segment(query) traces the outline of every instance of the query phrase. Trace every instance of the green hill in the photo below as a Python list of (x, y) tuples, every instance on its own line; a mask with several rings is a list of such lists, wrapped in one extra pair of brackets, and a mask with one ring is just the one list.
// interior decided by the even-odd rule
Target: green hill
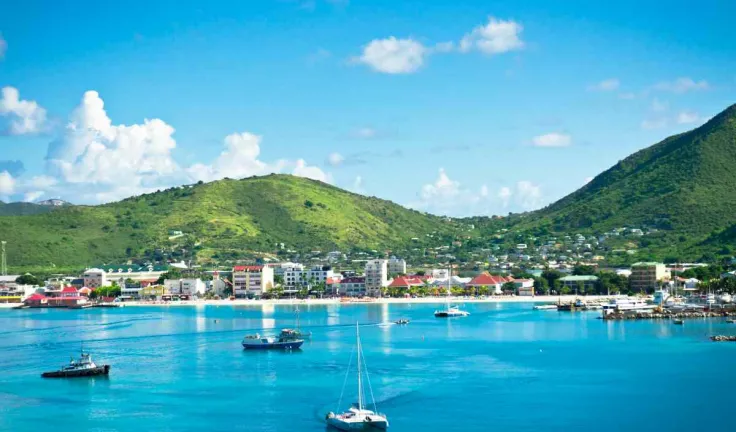
[(5, 203), (0, 201), (0, 216), (9, 216), (30, 215), (49, 212), (54, 210), (56, 207), (32, 203), (21, 202)]
[(601, 232), (617, 227), (645, 226), (660, 229), (661, 233), (643, 245), (657, 255), (671, 254), (692, 257), (699, 254), (703, 249), (720, 247), (718, 238), (729, 239), (729, 233), (719, 234), (736, 223), (736, 105), (733, 105), (697, 129), (667, 138), (661, 142), (633, 154), (599, 175), (582, 188), (545, 208), (530, 214), (519, 224), (519, 228), (540, 232), (561, 232), (578, 231)]
[(285, 249), (304, 251), (338, 248), (389, 249), (408, 244), (413, 237), (424, 239), (432, 232), (449, 234), (456, 231), (455, 222), (407, 209), (388, 201), (361, 196), (317, 181), (285, 175), (271, 175), (240, 180), (225, 180), (176, 188), (131, 198), (107, 205), (61, 207), (50, 213), (22, 216), (0, 217), (0, 232), (8, 244), (8, 263), (12, 266), (81, 266), (136, 257), (150, 257), (185, 250), (194, 251), (200, 260), (240, 258), (250, 250), (276, 252), (282, 242)]

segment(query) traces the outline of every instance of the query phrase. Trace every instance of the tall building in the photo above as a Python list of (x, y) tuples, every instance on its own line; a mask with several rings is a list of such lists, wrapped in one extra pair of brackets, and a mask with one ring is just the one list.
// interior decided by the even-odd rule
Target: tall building
[(400, 259), (392, 256), (388, 262), (388, 271), (390, 275), (397, 274), (406, 274), (407, 267), (405, 259)]
[(244, 298), (250, 296), (254, 296), (259, 297), (274, 287), (274, 271), (271, 267), (259, 265), (251, 265), (249, 266), (237, 266), (233, 267), (233, 296), (240, 298)]
[(365, 286), (367, 295), (377, 297), (381, 295), (381, 289), (389, 284), (388, 275), (388, 260), (382, 259), (374, 259), (366, 262), (365, 269)]
[(631, 265), (631, 274), (629, 277), (630, 286), (632, 291), (652, 291), (658, 288), (661, 281), (667, 277), (667, 270), (664, 264), (653, 262), (639, 262)]

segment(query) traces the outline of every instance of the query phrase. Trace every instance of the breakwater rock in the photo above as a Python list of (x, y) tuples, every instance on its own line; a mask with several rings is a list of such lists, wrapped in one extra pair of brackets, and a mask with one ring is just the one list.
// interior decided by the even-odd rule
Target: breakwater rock
[(715, 342), (727, 341), (736, 342), (736, 336), (714, 335), (716, 336), (711, 336), (710, 339)]
[(667, 319), (682, 319), (705, 318), (713, 318), (736, 317), (736, 312), (719, 310), (720, 311), (694, 311), (674, 312), (666, 310), (655, 310), (650, 312), (623, 311), (610, 313), (602, 317), (606, 320), (614, 320)]

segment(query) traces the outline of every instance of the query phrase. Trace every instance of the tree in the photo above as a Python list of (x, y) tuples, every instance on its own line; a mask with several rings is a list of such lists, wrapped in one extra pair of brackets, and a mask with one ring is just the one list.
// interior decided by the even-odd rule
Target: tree
[(546, 278), (535, 278), (534, 281), (534, 286), (535, 292), (539, 292), (545, 294), (549, 294), (549, 284)]
[(43, 284), (43, 281), (42, 281), (38, 278), (28, 273), (27, 273), (23, 275), (22, 275), (17, 278), (16, 278), (15, 282), (20, 285), (27, 285), (38, 286)]
[(595, 269), (593, 266), (583, 265), (576, 265), (573, 270), (572, 274), (575, 275), (594, 275), (595, 273)]
[(516, 292), (516, 286), (514, 282), (507, 282), (502, 285), (502, 291), (505, 293), (509, 292), (514, 293)]

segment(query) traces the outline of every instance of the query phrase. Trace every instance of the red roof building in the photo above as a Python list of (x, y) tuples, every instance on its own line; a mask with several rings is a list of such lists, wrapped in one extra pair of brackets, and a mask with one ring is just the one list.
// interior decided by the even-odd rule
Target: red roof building
[(492, 288), (494, 293), (499, 294), (503, 292), (501, 288), (505, 283), (514, 281), (513, 277), (509, 276), (495, 276), (485, 272), (474, 277), (471, 281), (466, 284), (467, 287), (472, 287), (476, 288), (481, 287), (485, 287)]
[(407, 288), (418, 286), (422, 286), (426, 283), (419, 277), (413, 276), (398, 276), (387, 286), (390, 288)]
[(234, 266), (233, 268), (233, 272), (258, 272), (262, 271), (264, 266), (260, 265), (248, 265), (244, 266)]

